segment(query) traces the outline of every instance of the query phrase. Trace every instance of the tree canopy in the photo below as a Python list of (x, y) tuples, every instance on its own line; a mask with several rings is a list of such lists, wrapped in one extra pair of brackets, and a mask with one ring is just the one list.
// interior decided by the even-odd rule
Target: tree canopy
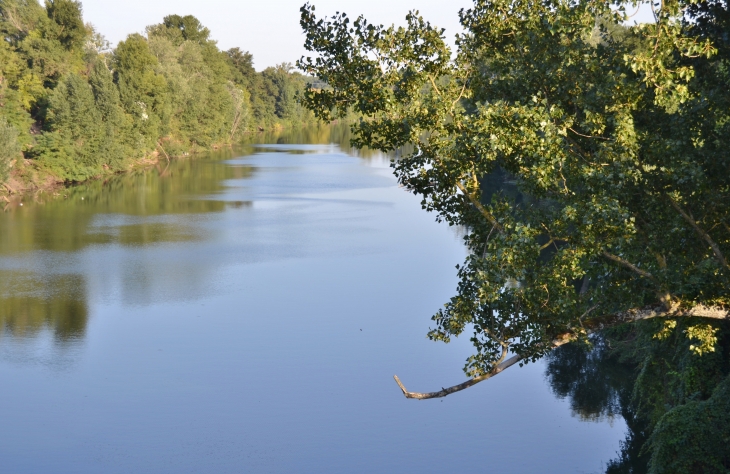
[(301, 24), (306, 34), (305, 48), (314, 53), (297, 63), (306, 73), (323, 79), (330, 87), (307, 92), (306, 103), (321, 119), (330, 120), (351, 108), (364, 117), (353, 128), (355, 144), (388, 151), (412, 143), (416, 151), (392, 163), (399, 182), (422, 198), (422, 206), (441, 220), (464, 228), (470, 254), (458, 270), (458, 293), (434, 316), (429, 338), (446, 342), (468, 331), (475, 350), (463, 369), (470, 378), (460, 385), (429, 393), (403, 391), (408, 398), (442, 397), (493, 376), (513, 364), (534, 361), (565, 342), (581, 339), (600, 329), (645, 319), (663, 318), (662, 331), (676, 331), (677, 319), (688, 319), (682, 330), (696, 356), (714, 351), (719, 326), (727, 323), (730, 300), (730, 207), (730, 52), (728, 3), (719, 0), (662, 2), (654, 23), (624, 27), (628, 16), (622, 3), (603, 0), (475, 0), (473, 7), (459, 12), (466, 33), (458, 36), (454, 53), (446, 44), (443, 32), (412, 11), (405, 27), (383, 27), (339, 13), (332, 18), (318, 19), (313, 5), (301, 7)]

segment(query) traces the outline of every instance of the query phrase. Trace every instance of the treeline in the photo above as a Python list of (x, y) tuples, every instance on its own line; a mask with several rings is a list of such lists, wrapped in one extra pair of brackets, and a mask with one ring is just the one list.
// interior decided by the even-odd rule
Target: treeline
[(299, 105), (297, 96), (309, 80), (285, 64), (258, 72), (254, 70), (252, 54), (236, 48), (221, 52), (207, 29), (193, 16), (169, 15), (161, 23), (147, 27), (145, 35), (131, 34), (114, 48), (90, 25), (83, 22), (81, 2), (71, 0), (46, 0), (43, 6), (35, 0), (0, 0), (0, 97), (0, 183), (7, 181), (14, 163), (17, 168), (24, 160), (64, 181), (82, 181), (101, 174), (125, 169), (130, 163), (156, 152), (164, 156), (180, 155), (192, 150), (237, 142), (246, 131), (298, 125), (314, 121), (312, 114)]

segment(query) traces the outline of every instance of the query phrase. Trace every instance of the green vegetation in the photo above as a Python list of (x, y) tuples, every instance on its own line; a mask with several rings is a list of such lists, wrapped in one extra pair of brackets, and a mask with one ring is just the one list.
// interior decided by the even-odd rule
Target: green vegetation
[(256, 73), (251, 55), (237, 48), (224, 52), (219, 50), (209, 31), (193, 16), (169, 15), (159, 24), (147, 27), (146, 36), (132, 34), (112, 49), (102, 35), (83, 22), (81, 2), (73, 0), (47, 0), (43, 6), (35, 0), (0, 0), (0, 88), (0, 183), (7, 181), (12, 162), (17, 164), (17, 174), (23, 174), (22, 167), (30, 167), (65, 181), (79, 181), (128, 168), (130, 164), (156, 152), (167, 157), (238, 142), (247, 131), (301, 125), (314, 122), (312, 114), (301, 106), (296, 99), (309, 80), (285, 64)]
[(730, 8), (724, 0), (683, 0), (654, 3), (656, 23), (627, 27), (624, 7), (613, 1), (515, 0), (475, 0), (473, 8), (459, 12), (466, 33), (458, 37), (456, 56), (445, 43), (441, 31), (411, 12), (404, 28), (374, 26), (361, 17), (353, 21), (344, 14), (319, 20), (312, 5), (303, 6), (301, 21), (312, 56), (300, 59), (299, 68), (327, 83), (331, 88), (307, 91), (306, 105), (325, 121), (351, 110), (364, 118), (353, 126), (354, 144), (387, 151), (411, 143), (415, 151), (392, 165), (401, 184), (422, 198), (422, 206), (450, 224), (464, 227), (470, 255), (459, 269), (458, 293), (434, 317), (430, 339), (445, 341), (470, 332), (475, 354), (465, 364), (466, 382), (431, 393), (403, 391), (407, 398), (440, 398), (486, 380), (511, 366), (581, 350), (577, 343), (596, 347), (590, 355), (575, 356), (554, 378), (558, 393), (572, 393), (574, 405), (588, 418), (597, 414), (589, 395), (614, 387), (613, 395), (603, 398), (599, 414), (622, 413), (632, 430), (620, 458), (608, 468), (610, 472), (730, 472), (729, 392), (730, 240)]
[(13, 159), (19, 156), (20, 151), (20, 147), (17, 140), (17, 130), (7, 123), (6, 119), (4, 117), (0, 117), (0, 183), (7, 179)]
[(700, 357), (689, 350), (692, 343), (684, 334), (692, 325), (681, 319), (673, 332), (667, 332), (662, 321), (647, 321), (631, 325), (626, 325), (591, 336), (589, 345), (571, 344), (561, 347), (547, 355), (546, 375), (556, 395), (569, 398), (574, 413), (584, 419), (621, 416), (627, 421), (628, 432), (618, 457), (607, 465), (607, 474), (652, 473), (726, 473), (730, 464), (730, 376), (730, 328), (726, 325), (718, 332), (716, 350)]

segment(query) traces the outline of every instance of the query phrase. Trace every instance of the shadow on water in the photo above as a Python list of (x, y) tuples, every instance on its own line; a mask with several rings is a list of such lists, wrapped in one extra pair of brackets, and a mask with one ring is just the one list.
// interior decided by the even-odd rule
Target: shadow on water
[(621, 449), (617, 458), (609, 462), (606, 470), (606, 474), (635, 474), (647, 472), (648, 456), (641, 451), (647, 439), (647, 425), (636, 413), (632, 398), (636, 377), (635, 367), (621, 362), (611, 353), (608, 341), (601, 335), (591, 337), (591, 346), (577, 343), (568, 344), (558, 348), (547, 355), (545, 376), (554, 394), (559, 398), (569, 400), (572, 413), (583, 421), (595, 422), (610, 421), (620, 416), (625, 420), (628, 430), (625, 440), (620, 443)]

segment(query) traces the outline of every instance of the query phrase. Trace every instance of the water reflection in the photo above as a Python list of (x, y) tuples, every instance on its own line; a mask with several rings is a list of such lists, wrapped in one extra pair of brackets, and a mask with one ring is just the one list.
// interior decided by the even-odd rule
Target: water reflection
[(473, 462), (473, 454), (491, 445), (489, 470), (516, 472), (590, 472), (615, 452), (622, 424), (579, 423), (547, 389), (537, 365), (505, 374), (488, 385), (433, 405), (404, 401), (390, 377), (394, 370), (408, 374), (414, 386), (427, 386), (437, 380), (462, 380), (459, 368), (472, 349), (464, 339), (445, 346), (426, 341), (427, 316), (449, 298), (456, 283), (453, 267), (465, 258), (462, 239), (421, 210), (418, 198), (398, 187), (382, 155), (372, 155), (366, 164), (342, 153), (338, 140), (347, 151), (348, 127), (314, 128), (296, 132), (307, 135), (251, 136), (251, 142), (273, 141), (273, 147), (251, 143), (239, 149), (174, 161), (142, 171), (49, 194), (14, 203), (0, 217), (0, 383), (5, 401), (0, 409), (0, 457), (5, 472), (253, 472), (435, 470), (481, 472), (486, 466)]
[[(356, 151), (349, 146), (350, 128), (345, 122), (332, 126), (321, 125), (290, 131), (275, 131), (250, 135), (242, 146), (192, 157), (158, 163), (125, 174), (72, 187), (15, 198), (0, 216), (0, 337), (30, 339), (50, 330), (56, 343), (70, 344), (83, 338), (88, 318), (87, 271), (59, 274), (60, 268), (71, 269), (80, 266), (81, 251), (99, 246), (115, 246), (143, 249), (162, 243), (195, 243), (210, 238), (209, 228), (202, 230), (190, 216), (250, 208), (253, 201), (223, 195), (232, 182), (242, 186), (261, 168), (248, 163), (244, 157), (256, 152), (294, 154), (348, 151), (369, 158), (376, 155), (368, 150)], [(139, 256), (133, 253), (116, 253), (121, 276), (119, 285), (122, 300), (130, 304), (150, 304), (167, 292), (180, 299), (199, 293), (195, 288), (205, 288), (205, 271), (154, 255)], [(184, 289), (183, 294), (168, 291), (170, 286)], [(114, 282), (95, 281), (96, 285), (114, 286)], [(35, 258), (22, 257), (33, 251)], [(106, 274), (102, 273), (95, 278), (107, 278)]]
[(86, 283), (80, 275), (52, 275), (42, 278), (31, 273), (12, 271), (0, 271), (0, 341), (3, 337), (28, 338), (36, 336), (45, 330), (51, 330), (56, 343), (69, 344), (84, 337), (89, 312), (86, 301)]
[(557, 397), (569, 399), (572, 414), (584, 421), (598, 422), (606, 420), (611, 421), (616, 417), (622, 417), (626, 422), (628, 430), (617, 458), (609, 462), (606, 470), (606, 474), (619, 474), (642, 473), (647, 471), (648, 456), (642, 449), (648, 436), (646, 423), (637, 415), (635, 406), (632, 402), (632, 394), (636, 378), (635, 367), (621, 362), (611, 351), (607, 340), (600, 335), (593, 335), (590, 346), (577, 343), (568, 344), (553, 351), (546, 356), (547, 363), (545, 373), (546, 378), (553, 392)]
[[(249, 204), (244, 202), (230, 204), (206, 197), (222, 192), (225, 188), (224, 181), (228, 179), (243, 179), (252, 176), (253, 168), (249, 166), (215, 166), (216, 163), (238, 154), (231, 150), (225, 150), (199, 158), (174, 160), (170, 163), (114, 177), (105, 181), (97, 181), (49, 193), (40, 193), (33, 197), (35, 202), (25, 199), (24, 206), (17, 205), (7, 209), (0, 219), (0, 255), (9, 255), (35, 250), (44, 250), (73, 252), (92, 245), (118, 243), (125, 245), (145, 245), (150, 243), (183, 241), (196, 239), (184, 223), (158, 218), (163, 216), (220, 212), (230, 205), (241, 207)], [(138, 219), (127, 219), (131, 215)]]
[[(61, 268), (78, 266), (78, 252), (96, 246), (146, 247), (151, 244), (198, 241), (206, 237), (195, 226), (175, 216), (223, 212), (227, 208), (246, 208), (251, 202), (228, 202), (209, 198), (225, 190), (224, 180), (249, 178), (253, 173), (253, 166), (215, 166), (220, 162), (242, 153), (231, 149), (199, 157), (176, 160), (108, 179), (25, 197), (0, 215), (0, 267), (0, 336), (25, 339), (37, 337), (49, 329), (57, 343), (70, 344), (83, 338), (88, 318), (87, 285), (85, 273), (59, 274)], [(139, 275), (135, 275), (127, 284), (131, 292), (143, 296), (153, 287), (138, 283)], [(23, 255), (34, 251), (36, 256), (29, 261)]]
[[(318, 145), (336, 145), (338, 149), (352, 156), (356, 156), (367, 161), (381, 158), (383, 153), (366, 147), (359, 149), (351, 146), (350, 142), (353, 137), (350, 122), (340, 121), (331, 125), (319, 124), (293, 130), (272, 130), (250, 135), (245, 139), (245, 143), (256, 145), (260, 144), (293, 145), (309, 144)], [(390, 154), (395, 157), (401, 154), (410, 152), (414, 148), (407, 146)], [(299, 148), (298, 150), (289, 149), (288, 153), (305, 154), (307, 150)]]

